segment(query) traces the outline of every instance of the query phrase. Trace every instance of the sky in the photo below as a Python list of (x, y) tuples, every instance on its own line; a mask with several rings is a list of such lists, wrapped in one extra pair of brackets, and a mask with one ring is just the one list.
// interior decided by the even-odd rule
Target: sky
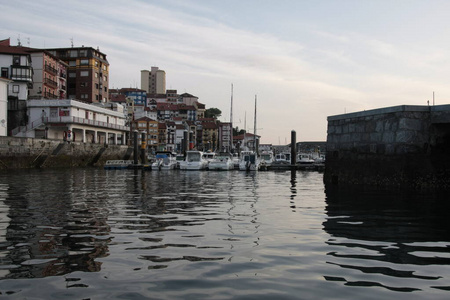
[(233, 126), (253, 133), (256, 107), (256, 130), (263, 144), (283, 145), (289, 143), (292, 129), (296, 131), (297, 141), (325, 141), (327, 137), (327, 117), (342, 114), (399, 105), (441, 105), (450, 103), (450, 17), (450, 1), (422, 0), (327, 0), (143, 0), (58, 0), (28, 0), (14, 1), (0, 0), (0, 40), (10, 38), (13, 46), (20, 40), (22, 45), (37, 48), (79, 47), (83, 46), (98, 48), (106, 55), (110, 65), (110, 88), (140, 87), (140, 72), (155, 66), (166, 72), (166, 88), (194, 95), (209, 108), (219, 108), (222, 112), (221, 121), (230, 122), (231, 98), (233, 94)]

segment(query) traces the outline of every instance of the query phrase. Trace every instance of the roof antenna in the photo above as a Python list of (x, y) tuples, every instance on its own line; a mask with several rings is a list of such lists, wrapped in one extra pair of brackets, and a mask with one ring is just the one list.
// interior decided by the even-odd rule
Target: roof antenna
[(70, 38), (71, 44), (72, 49), (74, 47), (73, 42), (73, 38), (74, 37)]
[(18, 36), (17, 43), (18, 41), (18, 45), (19, 47), (23, 45), (21, 45), (20, 37), (20, 33)]

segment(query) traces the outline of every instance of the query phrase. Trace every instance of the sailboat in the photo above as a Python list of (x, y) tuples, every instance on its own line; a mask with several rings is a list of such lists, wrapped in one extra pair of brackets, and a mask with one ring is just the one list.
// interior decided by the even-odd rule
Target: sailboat
[[(257, 97), (255, 94), (255, 106), (254, 127), (254, 135), (253, 139), (254, 139), (253, 143), (254, 147), (254, 151), (252, 150), (247, 149), (242, 151), (240, 160), (239, 164), (239, 168), (240, 170), (249, 171), (258, 171), (260, 167), (260, 159), (258, 155), (258, 146), (256, 134), (256, 115), (257, 101)], [(245, 135), (244, 138), (245, 140)]]

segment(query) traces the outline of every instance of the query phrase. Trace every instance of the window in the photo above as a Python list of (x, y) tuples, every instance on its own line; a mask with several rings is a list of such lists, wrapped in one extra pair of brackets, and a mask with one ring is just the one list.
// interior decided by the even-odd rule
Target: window
[(19, 85), (13, 85), (13, 93), (19, 93)]
[(87, 59), (83, 59), (80, 61), (80, 65), (89, 65), (89, 60)]
[(81, 58), (82, 57), (86, 57), (87, 55), (87, 54), (86, 50), (80, 50), (79, 54)]
[(73, 67), (76, 66), (76, 61), (74, 60), (70, 61), (69, 62), (69, 66)]
[(6, 78), (10, 77), (9, 76), (9, 72), (8, 68), (1, 68), (1, 77)]
[(70, 109), (67, 107), (61, 107), (59, 110), (59, 116), (69, 116), (70, 114)]
[(87, 82), (81, 82), (80, 85), (80, 87), (87, 87), (87, 85), (88, 87)]
[(95, 85), (96, 90), (97, 89), (99, 89), (99, 84), (97, 82)]
[(73, 57), (71, 58), (76, 57), (78, 56), (78, 54), (76, 50), (71, 50), (70, 53), (70, 57)]
[(81, 77), (85, 77), (89, 76), (89, 71), (81, 71), (80, 74)]
[(20, 56), (14, 56), (13, 59), (13, 65), (20, 65)]
[(74, 72), (69, 72), (69, 78), (76, 78), (76, 73)]

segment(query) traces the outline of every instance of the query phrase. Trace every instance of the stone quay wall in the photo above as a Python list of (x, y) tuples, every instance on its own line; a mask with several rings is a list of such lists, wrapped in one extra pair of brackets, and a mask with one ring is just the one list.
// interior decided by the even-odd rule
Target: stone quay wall
[(450, 150), (450, 105), (434, 106), (409, 106), (405, 105), (328, 117), (327, 149), (324, 179), (325, 183), (342, 184), (356, 184), (386, 186), (444, 187), (450, 186), (450, 164), (449, 160)]
[(100, 167), (104, 165), (107, 160), (129, 159), (133, 152), (130, 147), (121, 145), (110, 145), (75, 142), (70, 143), (53, 140), (29, 138), (5, 137), (0, 137), (0, 170), (34, 168), (82, 167), (93, 166)]

